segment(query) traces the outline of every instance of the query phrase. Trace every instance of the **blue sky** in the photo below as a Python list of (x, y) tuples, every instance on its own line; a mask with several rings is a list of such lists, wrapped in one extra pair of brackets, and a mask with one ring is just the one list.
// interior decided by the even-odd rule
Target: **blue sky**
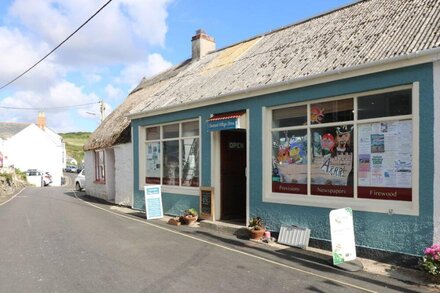
[[(316, 0), (312, 1), (286, 0), (279, 1), (237, 0), (208, 1), (198, 0), (113, 0), (107, 7), (53, 54), (28, 73), (14, 83), (0, 91), (0, 122), (36, 122), (38, 110), (30, 110), (25, 108), (40, 109), (46, 112), (48, 126), (58, 132), (93, 131), (99, 124), (99, 109), (98, 100), (103, 99), (108, 113), (118, 106), (143, 77), (149, 77), (185, 60), (191, 56), (191, 38), (197, 29), (202, 28), (216, 40), (217, 48), (222, 48), (240, 41), (311, 17), (354, 2), (347, 0)], [(27, 69), (61, 42), (104, 4), (108, 0), (1, 0), (0, 5), (0, 86), (4, 85)], [(80, 107), (72, 106), (91, 104)]]

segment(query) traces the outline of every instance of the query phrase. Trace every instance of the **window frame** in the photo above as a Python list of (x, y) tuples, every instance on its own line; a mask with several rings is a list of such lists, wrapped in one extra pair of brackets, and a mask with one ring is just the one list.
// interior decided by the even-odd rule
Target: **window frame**
[[(93, 182), (103, 184), (107, 183), (106, 182), (106, 175), (105, 177), (106, 172), (105, 168), (106, 164), (105, 159), (105, 150), (96, 150), (94, 153), (95, 181)], [(101, 166), (99, 161), (100, 157), (100, 153), (102, 153), (102, 160), (103, 162)], [(101, 177), (100, 168), (102, 168), (103, 174)]]
[[(353, 210), (394, 214), (413, 215), (419, 215), (419, 82), (413, 82), (415, 83), (383, 89), (362, 92), (320, 99), (314, 99), (302, 102), (269, 107), (263, 109), (263, 160), (263, 192), (262, 201), (265, 202), (304, 206), (328, 208), (334, 208), (351, 207)], [(376, 199), (358, 198), (358, 125), (365, 124), (401, 120), (412, 120), (412, 201), (384, 200)], [(311, 195), (311, 163), (312, 155), (311, 140), (312, 130), (315, 128), (338, 126), (343, 125), (354, 125), (353, 140), (355, 145), (353, 152), (353, 197), (339, 197), (315, 195)], [(272, 191), (272, 175), (271, 171), (272, 161), (272, 132), (283, 130), (299, 130), (302, 129), (307, 129), (307, 141), (308, 139), (307, 152), (308, 169), (307, 178), (307, 195), (290, 193), (281, 193)], [(412, 94), (412, 113), (409, 115), (393, 116), (359, 120), (357, 116), (358, 102), (358, 98), (367, 95), (371, 95), (410, 89)], [(310, 108), (312, 104), (341, 100), (353, 97), (354, 116), (352, 121), (337, 122), (317, 124), (311, 124), (310, 117)], [(295, 106), (302, 106), (307, 104), (307, 124), (305, 125), (280, 128), (272, 128), (272, 110)]]
[[(202, 148), (201, 143), (201, 122), (200, 118), (176, 121), (160, 124), (154, 124), (146, 126), (139, 126), (139, 190), (144, 190), (144, 186), (152, 184), (145, 183), (146, 173), (146, 160), (145, 155), (148, 143), (159, 143), (160, 147), (160, 184), (163, 192), (199, 196), (199, 189), (201, 185), (201, 152)], [(199, 160), (198, 164), (199, 174), (199, 186), (186, 186), (182, 185), (182, 181), (183, 161), (181, 157), (182, 155), (182, 139), (198, 139), (199, 147)], [(164, 152), (163, 143), (167, 141), (174, 141), (178, 140), (179, 174), (178, 180), (179, 185), (163, 185), (163, 174), (164, 170), (163, 161)], [(194, 136), (183, 136), (183, 124), (189, 122), (198, 122), (198, 135)], [(164, 138), (163, 127), (173, 124), (179, 124), (179, 134), (177, 137), (169, 138)], [(159, 139), (149, 140), (146, 139), (146, 128), (159, 127), (160, 131)]]

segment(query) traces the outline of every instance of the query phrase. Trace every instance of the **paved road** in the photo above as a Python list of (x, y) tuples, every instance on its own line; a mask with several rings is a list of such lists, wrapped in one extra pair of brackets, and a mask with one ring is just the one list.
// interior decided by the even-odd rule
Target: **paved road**
[(339, 271), (312, 257), (305, 258), (293, 253), (270, 250), (259, 244), (223, 235), (219, 236), (199, 228), (173, 227), (159, 221), (148, 222), (134, 214), (124, 214), (114, 207), (104, 203), (83, 201), (88, 199), (83, 193), (75, 194), (71, 189), (72, 185), (65, 187), (28, 188), (0, 208), (0, 292), (422, 292), (426, 290), (389, 279), (364, 273), (350, 273)]

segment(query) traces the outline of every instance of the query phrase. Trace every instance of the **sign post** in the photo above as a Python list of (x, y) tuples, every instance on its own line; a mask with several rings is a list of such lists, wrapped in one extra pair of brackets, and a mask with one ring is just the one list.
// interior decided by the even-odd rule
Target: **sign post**
[(145, 207), (147, 221), (149, 219), (155, 219), (162, 218), (163, 216), (163, 210), (161, 194), (161, 186), (159, 185), (149, 185), (151, 186), (146, 186), (144, 187), (145, 193)]
[[(342, 265), (347, 262), (356, 260), (356, 253), (354, 232), (353, 217), (352, 208), (342, 208), (330, 211), (330, 224), (331, 236), (332, 248), (333, 264), (336, 266), (340, 266), (344, 268)], [(355, 271), (360, 269), (350, 269), (348, 270)]]

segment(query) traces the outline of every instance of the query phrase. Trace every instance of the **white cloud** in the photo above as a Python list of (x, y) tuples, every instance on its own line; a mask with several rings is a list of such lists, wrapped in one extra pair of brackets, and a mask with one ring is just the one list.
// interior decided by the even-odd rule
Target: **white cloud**
[(106, 97), (112, 100), (121, 100), (123, 97), (127, 95), (122, 89), (114, 87), (112, 84), (109, 84), (105, 87)]
[(118, 81), (123, 83), (130, 84), (133, 89), (140, 81), (144, 77), (149, 77), (159, 73), (171, 67), (173, 65), (164, 59), (160, 54), (152, 54), (147, 57), (147, 61), (139, 62), (135, 64), (130, 65), (124, 68), (121, 73), (120, 77)]

